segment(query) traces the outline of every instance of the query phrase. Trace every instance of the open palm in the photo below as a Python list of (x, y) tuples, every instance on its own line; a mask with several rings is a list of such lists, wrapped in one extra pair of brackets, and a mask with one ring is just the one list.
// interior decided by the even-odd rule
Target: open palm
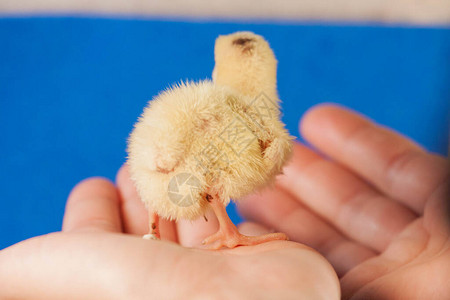
[[(294, 242), (280, 241), (253, 246), (217, 251), (202, 250), (188, 247), (198, 246), (203, 239), (219, 228), (213, 214), (208, 216), (208, 222), (202, 219), (192, 223), (163, 221), (161, 225), (162, 241), (144, 240), (141, 236), (148, 231), (147, 213), (129, 178), (127, 167), (123, 167), (119, 172), (116, 186), (104, 179), (94, 178), (83, 181), (74, 189), (69, 197), (64, 218), (63, 231), (34, 238), (14, 245), (0, 252), (0, 299), (175, 299), (266, 299), (339, 299), (339, 282), (333, 268), (320, 254), (308, 247)], [(264, 233), (264, 228), (255, 224), (245, 223), (240, 230), (248, 234)]]
[(300, 125), (301, 134), (320, 154), (296, 142), (293, 159), (278, 178), (274, 188), (268, 188), (258, 194), (250, 196), (239, 204), (240, 212), (249, 219), (286, 233), (293, 240), (311, 246), (323, 254), (331, 263), (341, 278), (343, 299), (446, 299), (450, 294), (450, 246), (447, 202), (449, 193), (449, 163), (447, 159), (428, 153), (418, 145), (390, 130), (377, 125), (363, 117), (347, 110), (333, 105), (324, 105), (314, 108), (306, 114)]

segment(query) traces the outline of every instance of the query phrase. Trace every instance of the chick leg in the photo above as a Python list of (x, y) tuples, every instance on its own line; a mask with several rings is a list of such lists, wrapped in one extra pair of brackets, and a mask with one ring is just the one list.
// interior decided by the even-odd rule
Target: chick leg
[(159, 222), (159, 218), (158, 214), (154, 213), (149, 207), (148, 211), (149, 219), (149, 234), (144, 235), (143, 238), (146, 239), (160, 240)]
[(249, 246), (250, 245), (255, 245), (276, 240), (288, 240), (288, 237), (282, 233), (272, 233), (259, 236), (247, 236), (240, 234), (236, 226), (232, 222), (229, 217), (224, 206), (217, 196), (210, 198), (210, 203), (219, 221), (219, 228), (218, 232), (206, 238), (201, 244), (207, 245), (216, 242), (210, 249), (219, 249), (223, 247), (232, 248), (241, 245)]

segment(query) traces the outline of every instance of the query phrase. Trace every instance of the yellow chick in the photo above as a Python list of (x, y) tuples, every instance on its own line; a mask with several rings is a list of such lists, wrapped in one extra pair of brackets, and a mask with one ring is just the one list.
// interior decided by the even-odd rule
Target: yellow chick
[(143, 238), (159, 239), (159, 216), (172, 220), (185, 219), (193, 220), (205, 215), (207, 210), (213, 209), (221, 226), (217, 233), (205, 239), (203, 243), (215, 249), (223, 247), (232, 248), (239, 245), (253, 245), (273, 240), (285, 240), (287, 235), (276, 233), (253, 237), (241, 235), (224, 210), (231, 198), (236, 200), (273, 182), (290, 156), (292, 148), (292, 139), (280, 119), (279, 101), (276, 85), (277, 61), (269, 45), (261, 36), (248, 32), (239, 32), (217, 38), (215, 48), (215, 65), (212, 81), (181, 83), (161, 93), (150, 101), (129, 137), (128, 152), (128, 163), (132, 179), (142, 200), (149, 209), (150, 233)]

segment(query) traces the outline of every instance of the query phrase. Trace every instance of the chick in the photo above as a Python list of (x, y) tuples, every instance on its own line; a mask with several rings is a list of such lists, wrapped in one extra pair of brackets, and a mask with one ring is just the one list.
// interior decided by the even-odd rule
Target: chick
[(292, 139), (280, 119), (279, 100), (276, 87), (276, 74), (277, 62), (269, 45), (261, 36), (248, 32), (239, 32), (218, 37), (215, 47), (215, 67), (213, 73), (213, 82), (208, 81), (181, 83), (161, 93), (153, 99), (145, 109), (130, 136), (127, 150), (131, 177), (142, 200), (149, 209), (150, 233), (143, 238), (159, 238), (158, 217), (163, 217), (171, 220), (186, 219), (193, 220), (202, 216), (210, 209), (214, 211), (221, 227), (217, 233), (205, 239), (203, 243), (214, 249), (225, 247), (232, 248), (239, 245), (253, 245), (273, 240), (286, 240), (286, 234), (275, 233), (254, 237), (241, 235), (226, 213), (225, 206), (233, 199), (238, 199), (273, 182), (290, 156), (292, 148)]

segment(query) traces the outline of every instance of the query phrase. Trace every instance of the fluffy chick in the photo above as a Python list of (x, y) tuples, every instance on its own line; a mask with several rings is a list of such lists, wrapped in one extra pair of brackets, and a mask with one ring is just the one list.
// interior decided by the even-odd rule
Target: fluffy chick
[(238, 199), (271, 183), (289, 158), (292, 148), (291, 137), (280, 120), (279, 101), (276, 88), (276, 72), (277, 62), (269, 45), (261, 36), (248, 32), (239, 32), (216, 39), (215, 54), (216, 64), (213, 73), (213, 82), (181, 83), (161, 93), (153, 99), (145, 109), (130, 136), (128, 147), (130, 173), (142, 201), (149, 207), (151, 233), (146, 237), (159, 238), (158, 216), (173, 220), (184, 219), (192, 220), (204, 215), (211, 207), (218, 217), (220, 228), (218, 232), (205, 240), (205, 244), (215, 243), (215, 248), (257, 244), (272, 240), (287, 239), (284, 234), (277, 233), (256, 237), (241, 236), (226, 213), (225, 207), (231, 198)]

